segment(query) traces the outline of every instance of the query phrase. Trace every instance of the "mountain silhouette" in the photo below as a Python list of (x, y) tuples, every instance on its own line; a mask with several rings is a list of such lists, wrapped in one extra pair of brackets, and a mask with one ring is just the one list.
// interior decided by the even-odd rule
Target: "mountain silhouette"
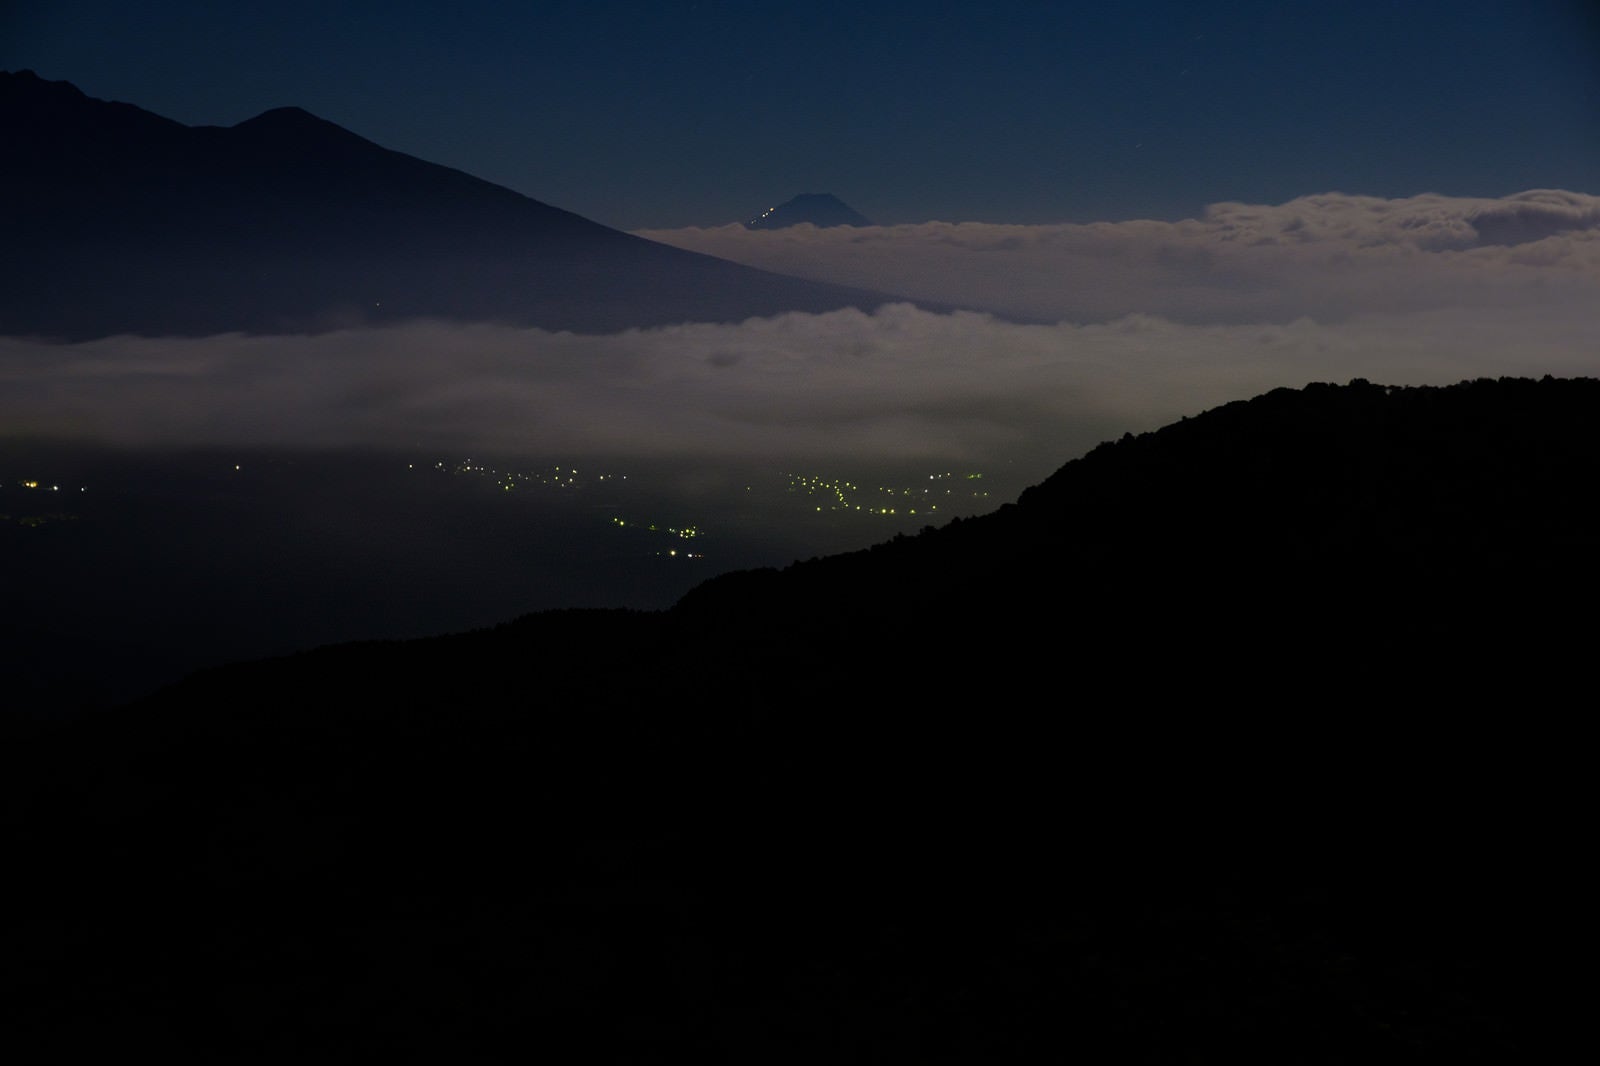
[(1001, 510), (856, 553), (713, 579), (666, 613), (559, 611), (452, 638), (345, 646), (208, 672), (139, 704), (17, 739), (0, 753), (13, 888), (2, 974), (14, 1050), (42, 1040), (60, 1058), (142, 1043), (185, 1062), (420, 1055), (492, 1062), (541, 1055), (588, 1062), (841, 1062), (1374, 1063), (1568, 1061), (1587, 1036), (1586, 744), (1579, 743), (1597, 589), (1600, 381), (1499, 380), (1439, 388), (1322, 385), (1275, 392), (1096, 448)]
[(831, 194), (800, 194), (777, 206), (770, 208), (745, 224), (747, 229), (781, 229), (807, 222), (820, 228), (838, 226), (872, 226), (871, 222)]
[(876, 306), (892, 297), (783, 277), (645, 241), (448, 168), (388, 150), (298, 108), (278, 108), (231, 127), (188, 127), (132, 106), (92, 99), (68, 83), (47, 81), (27, 71), (0, 74), (0, 127), (6, 131), (7, 162), (0, 170), (0, 196), (27, 209), (8, 212), (0, 227), (6, 254), (0, 272), (0, 332), (83, 338), (122, 332), (192, 335), (234, 330), (299, 331), (431, 317), (595, 331), (686, 321), (727, 321), (785, 312)]

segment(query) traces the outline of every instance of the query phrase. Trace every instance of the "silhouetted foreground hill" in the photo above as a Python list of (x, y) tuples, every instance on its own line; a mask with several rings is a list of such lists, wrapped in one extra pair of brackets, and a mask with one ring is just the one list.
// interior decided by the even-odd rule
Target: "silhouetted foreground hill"
[(1600, 381), (1478, 381), (1446, 389), (1317, 386), (1275, 392), (1094, 450), (999, 512), (849, 555), (710, 581), (668, 613), (563, 612), (440, 640), (340, 647), (202, 674), (152, 700), (10, 748), (6, 770), (15, 901), (5, 950), (14, 1047), (32, 1039), (63, 1053), (158, 1047), (169, 1061), (353, 1061), (400, 1054), (458, 1061), (1306, 1063), (1569, 1062), (1586, 1023), (1589, 902), (1582, 732), (1593, 643)]
[(0, 220), (0, 333), (86, 338), (118, 333), (194, 335), (229, 331), (292, 332), (435, 317), (590, 331), (879, 305), (893, 297), (775, 275), (633, 237), (454, 170), (385, 149), (298, 108), (278, 108), (231, 127), (188, 127), (127, 104), (94, 100), (66, 82), (49, 82), (27, 71), (0, 74), (0, 128), (6, 140), (0, 199), (13, 206)]

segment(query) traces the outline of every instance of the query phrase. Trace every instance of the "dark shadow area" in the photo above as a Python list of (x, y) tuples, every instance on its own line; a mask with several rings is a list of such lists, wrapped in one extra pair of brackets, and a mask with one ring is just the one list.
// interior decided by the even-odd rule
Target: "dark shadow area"
[(1, 992), (14, 1016), (7, 1043), (75, 1056), (158, 1047), (169, 1061), (366, 1061), (378, 1057), (657, 1063), (1405, 1063), (1570, 1061), (1587, 1040), (1584, 705), (1593, 642), (1600, 381), (1499, 380), (1438, 389), (1322, 385), (1274, 392), (1095, 449), (1003, 509), (850, 554), (711, 580), (665, 612), (552, 612), (449, 638), (350, 645), (205, 672), (138, 704), (10, 740), (2, 768), (13, 887)]
[(806, 555), (854, 550), (925, 522), (905, 513), (907, 500), (939, 515), (992, 510), (988, 487), (1001, 491), (1006, 479), (953, 480), (881, 461), (864, 465), (878, 480), (854, 483), (753, 462), (621, 461), (568, 456), (472, 457), (447, 451), (120, 448), (90, 443), (0, 440), (0, 551), (7, 563), (0, 657), (7, 664), (0, 718), (58, 718), (128, 702), (199, 669), (353, 640), (414, 638), (489, 626), (529, 611), (583, 606), (662, 610), (711, 575), (734, 569), (780, 565)]

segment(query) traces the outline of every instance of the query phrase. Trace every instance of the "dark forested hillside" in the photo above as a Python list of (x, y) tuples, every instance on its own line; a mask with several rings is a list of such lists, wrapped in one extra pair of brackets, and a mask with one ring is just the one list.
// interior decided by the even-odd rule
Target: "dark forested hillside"
[(193, 1061), (352, 1060), (399, 1054), (478, 1061), (1311, 1063), (1571, 1061), (1583, 1008), (1577, 973), (1589, 950), (1580, 765), (1596, 580), (1600, 381), (1476, 381), (1445, 389), (1316, 386), (1276, 392), (1097, 448), (999, 512), (843, 556), (714, 579), (666, 613), (574, 612), (529, 616), (493, 630), (420, 642), (339, 647), (202, 674), (145, 702), (13, 744), (5, 756), (9, 848), (22, 896), (8, 912), (5, 1002), (20, 1014), (13, 1036), (72, 1054), (141, 1046)]

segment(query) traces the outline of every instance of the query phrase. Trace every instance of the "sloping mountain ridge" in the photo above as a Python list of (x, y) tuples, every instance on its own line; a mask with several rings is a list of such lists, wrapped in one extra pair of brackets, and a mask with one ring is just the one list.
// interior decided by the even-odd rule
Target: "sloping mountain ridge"
[(19, 868), (34, 871), (14, 934), (8, 997), (59, 1044), (135, 1036), (197, 1058), (416, 1051), (491, 1059), (545, 1052), (592, 1061), (1020, 1062), (1073, 1056), (1118, 1063), (1561, 1061), (1578, 1043), (1587, 882), (1581, 871), (1583, 690), (1593, 639), (1600, 381), (1477, 381), (1442, 390), (1320, 386), (1279, 391), (1095, 449), (1000, 511), (858, 553), (712, 580), (668, 613), (562, 612), (436, 641), (341, 647), (203, 674), (156, 698), (12, 748), (6, 791)]
[(7, 135), (7, 165), (0, 169), (0, 196), (28, 210), (8, 212), (0, 227), (7, 254), (0, 268), (0, 332), (81, 339), (121, 332), (188, 335), (230, 331), (289, 332), (437, 317), (599, 332), (685, 321), (727, 321), (786, 312), (876, 306), (894, 297), (770, 274), (633, 237), (449, 168), (390, 151), (298, 108), (278, 108), (231, 127), (187, 127), (132, 106), (91, 99), (66, 82), (48, 82), (27, 71), (0, 74), (0, 127)]

